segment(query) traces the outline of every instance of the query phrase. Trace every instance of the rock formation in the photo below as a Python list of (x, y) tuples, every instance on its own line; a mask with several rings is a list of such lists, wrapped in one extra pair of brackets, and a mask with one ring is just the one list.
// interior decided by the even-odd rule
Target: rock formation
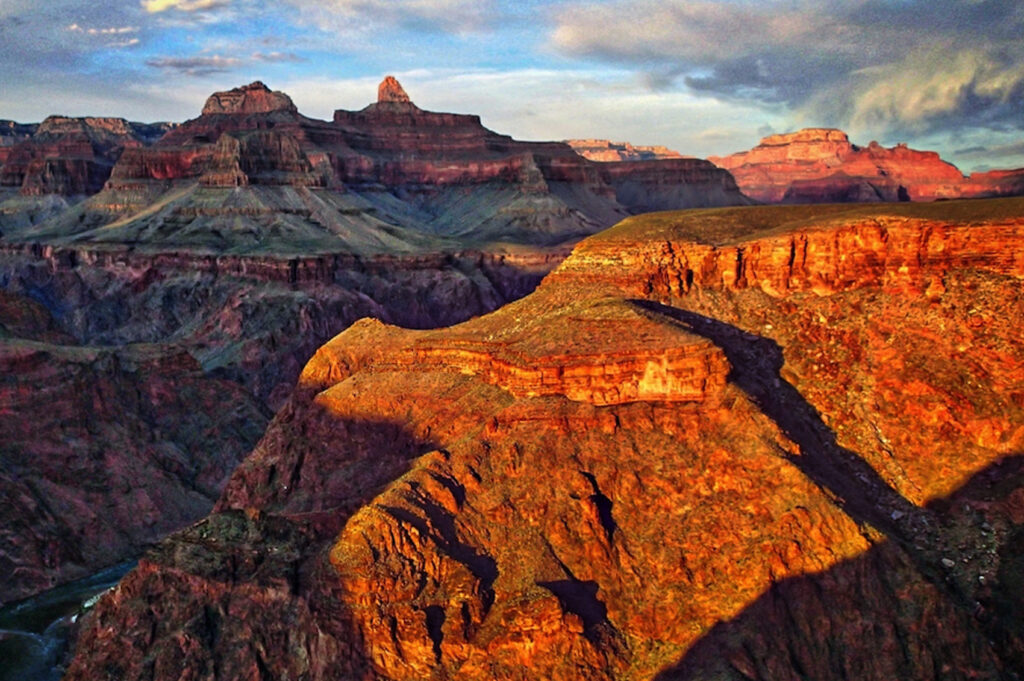
[(1024, 533), (1024, 390), (1018, 321), (1024, 312), (1024, 199), (895, 206), (758, 207), (638, 216), (585, 241), (531, 296), (444, 331), (414, 331), (364, 319), (319, 349), (256, 449), (235, 472), (213, 515), (156, 546), (88, 618), (67, 679), (261, 678), (460, 679), (846, 679), (1017, 678), (1024, 665), (1020, 571)]
[[(674, 159), (662, 176), (648, 168), (631, 167), (610, 171), (581, 157), (566, 144), (520, 142), (486, 129), (477, 116), (425, 111), (416, 106), (392, 76), (380, 84), (378, 101), (359, 111), (336, 111), (331, 123), (303, 117), (288, 97), (259, 82), (210, 96), (199, 117), (176, 127), (151, 146), (133, 145), (124, 150), (103, 191), (74, 209), (39, 220), (0, 216), (0, 230), (11, 240), (69, 244), (145, 243), (149, 247), (264, 253), (355, 252), (431, 252), (512, 242), (550, 245), (573, 242), (651, 205), (675, 208), (747, 203), (726, 172), (698, 159)], [(619, 191), (619, 182), (629, 183), (628, 191)]]
[(0, 120), (0, 167), (5, 163), (11, 149), (19, 143), (29, 139), (38, 127), (36, 124), (23, 124), (8, 120)]
[(792, 133), (767, 136), (754, 149), (724, 157), (713, 157), (709, 160), (732, 173), (741, 189), (748, 196), (765, 203), (817, 203), (840, 202), (915, 201), (1019, 194), (1019, 183), (999, 175), (966, 179), (956, 167), (942, 160), (937, 153), (910, 149), (905, 145), (886, 148), (873, 141), (866, 148), (852, 144), (841, 130), (811, 128)]
[(378, 88), (378, 103), (402, 103), (411, 104), (411, 100), (397, 79), (389, 75), (380, 84)]
[(224, 92), (215, 93), (209, 97), (202, 110), (202, 115), (227, 115), (268, 113), (278, 111), (297, 113), (297, 109), (291, 99), (285, 93), (277, 91), (272, 92), (266, 85), (258, 80), (250, 84)]
[(969, 176), (966, 182), (967, 187), (964, 195), (981, 198), (1024, 195), (1024, 168), (1006, 170), (996, 170), (974, 173)]
[(145, 125), (116, 118), (72, 118), (61, 116), (51, 116), (33, 129), (30, 136), (24, 135), (33, 126), (19, 126), (15, 124), (4, 126), (11, 134), (4, 137), (10, 144), (4, 143), (0, 157), (0, 185), (20, 188), (20, 194), (31, 196), (53, 194), (63, 196), (82, 196), (97, 193), (106, 181), (115, 163), (125, 149), (151, 143), (171, 127), (166, 124)]
[(577, 153), (589, 160), (600, 162), (631, 161), (684, 158), (681, 154), (664, 146), (658, 145), (653, 146), (633, 145), (628, 142), (613, 142), (609, 140), (597, 139), (571, 139), (566, 141)]

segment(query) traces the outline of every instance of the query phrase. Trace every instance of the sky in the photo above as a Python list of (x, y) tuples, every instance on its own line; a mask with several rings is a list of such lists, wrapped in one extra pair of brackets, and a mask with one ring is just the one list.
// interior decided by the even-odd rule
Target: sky
[(907, 142), (914, 148), (935, 150), (966, 172), (1024, 165), (1024, 0), (1005, 0), (553, 0), (104, 0), (0, 0), (0, 118), (34, 123), (51, 114), (118, 116), (140, 121), (181, 120), (197, 117), (208, 94), (259, 80), (290, 95), (305, 115), (329, 120), (334, 109), (359, 109), (375, 99), (377, 83), (387, 74), (396, 75), (420, 108), (480, 114), (486, 127), (522, 139), (541, 140), (592, 137), (666, 146), (694, 156), (722, 155), (754, 147), (763, 136), (808, 127), (840, 127), (858, 144)]

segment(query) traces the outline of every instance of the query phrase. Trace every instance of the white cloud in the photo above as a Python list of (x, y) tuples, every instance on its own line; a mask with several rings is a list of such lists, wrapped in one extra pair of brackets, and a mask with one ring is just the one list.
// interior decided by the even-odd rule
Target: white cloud
[(101, 28), (85, 28), (76, 23), (67, 26), (67, 30), (74, 32), (82, 33), (90, 35), (102, 35), (106, 36), (113, 35), (119, 35), (137, 32), (139, 28), (129, 26)]
[(231, 0), (141, 0), (139, 5), (149, 13), (158, 13), (170, 10), (177, 10), (186, 12), (190, 12), (214, 9), (220, 7), (230, 4)]

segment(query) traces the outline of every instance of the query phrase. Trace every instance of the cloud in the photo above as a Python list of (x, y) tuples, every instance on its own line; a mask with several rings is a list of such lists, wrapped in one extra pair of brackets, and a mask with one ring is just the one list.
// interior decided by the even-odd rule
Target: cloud
[(990, 50), (973, 48), (957, 49), (951, 47), (911, 54), (900, 62), (852, 74), (852, 82), (862, 81), (849, 96), (840, 100), (843, 116), (853, 129), (895, 128), (909, 132), (922, 132), (937, 127), (961, 124), (965, 119), (976, 125), (992, 125), (1022, 123), (1020, 113), (1024, 106), (1024, 63), (1000, 58)]
[(271, 63), (295, 63), (307, 61), (306, 59), (290, 52), (284, 52), (274, 51), (272, 52), (255, 52), (251, 55), (251, 59), (258, 62)]
[(129, 26), (101, 28), (85, 28), (76, 23), (67, 26), (68, 31), (83, 33), (90, 35), (118, 35), (137, 32), (139, 28)]
[(151, 67), (178, 72), (191, 76), (202, 76), (227, 72), (239, 66), (243, 63), (241, 59), (216, 55), (210, 56), (188, 57), (165, 57), (149, 59), (145, 63)]
[[(682, 92), (652, 93), (629, 71), (601, 69), (533, 69), (505, 70), (418, 70), (394, 73), (414, 102), (426, 110), (478, 114), (487, 128), (522, 139), (549, 140), (576, 138), (605, 138), (628, 141), (635, 144), (664, 144), (683, 153), (704, 157), (751, 147), (761, 138), (756, 129), (764, 124), (780, 124), (771, 114), (744, 106)], [(375, 99), (380, 76), (348, 79), (332, 77), (275, 81), (274, 86), (288, 93), (305, 115), (329, 119), (338, 108), (359, 110)], [(722, 128), (707, 139), (699, 136), (710, 119)]]
[(210, 10), (229, 5), (232, 0), (141, 0), (140, 5), (144, 10), (150, 13), (159, 13), (170, 10), (177, 10), (185, 12), (190, 12)]
[(1016, 0), (834, 0), (828, 3), (808, 0), (768, 0), (756, 3), (739, 0), (617, 0), (603, 4), (572, 2), (557, 10), (550, 40), (555, 49), (570, 56), (619, 64), (641, 72), (653, 89), (681, 88), (745, 103), (781, 103), (810, 124), (843, 125), (879, 134), (906, 132), (921, 133), (958, 124), (1024, 128), (1020, 115), (1024, 69), (1024, 4)]
[(352, 32), (353, 29), (371, 31), (384, 26), (397, 26), (414, 30), (439, 31), (449, 33), (465, 33), (485, 29), (499, 14), (494, 0), (283, 0), (300, 11), (300, 19), (311, 23), (326, 31)]

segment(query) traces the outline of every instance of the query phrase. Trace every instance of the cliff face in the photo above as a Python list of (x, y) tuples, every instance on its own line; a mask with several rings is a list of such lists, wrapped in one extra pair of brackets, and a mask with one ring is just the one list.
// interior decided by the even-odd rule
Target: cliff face
[(715, 164), (730, 171), (745, 194), (759, 201), (770, 203), (813, 203), (891, 201), (928, 201), (940, 199), (1011, 195), (1016, 193), (1013, 182), (994, 177), (966, 179), (956, 167), (944, 161), (934, 152), (912, 150), (902, 144), (888, 149), (872, 141), (866, 148), (852, 144), (846, 134), (839, 130), (811, 128), (792, 133), (766, 137), (753, 150), (709, 159)]
[(498, 679), (853, 678), (1014, 678), (1024, 663), (1019, 572), (1024, 515), (1024, 427), (1024, 348), (1019, 341), (1024, 201), (1006, 200), (887, 208), (787, 207), (711, 210), (638, 217), (583, 242), (535, 293), (493, 313), (441, 331), (413, 331), (364, 320), (328, 342), (308, 363), (290, 400), (231, 480), (211, 517), (161, 543), (93, 612), (67, 679), (217, 677), (228, 678)]
[[(726, 172), (693, 159), (684, 170), (676, 159), (659, 173), (652, 167), (628, 166), (611, 172), (579, 156), (567, 144), (522, 142), (484, 128), (478, 116), (424, 111), (415, 105), (395, 79), (388, 77), (379, 88), (379, 100), (359, 111), (336, 111), (331, 123), (302, 116), (288, 97), (259, 82), (210, 96), (200, 116), (172, 129), (151, 146), (121, 145), (117, 165), (94, 173), (92, 184), (78, 182), (94, 193), (109, 174), (104, 190), (74, 209), (26, 220), (15, 205), (0, 213), (0, 230), (11, 240), (57, 243), (143, 243), (152, 247), (266, 253), (352, 252), (363, 254), (429, 252), (509, 242), (549, 245), (576, 241), (652, 204), (672, 208), (746, 203)], [(21, 166), (9, 160), (3, 172), (22, 183)], [(221, 243), (210, 243), (210, 234), (220, 234)]]

